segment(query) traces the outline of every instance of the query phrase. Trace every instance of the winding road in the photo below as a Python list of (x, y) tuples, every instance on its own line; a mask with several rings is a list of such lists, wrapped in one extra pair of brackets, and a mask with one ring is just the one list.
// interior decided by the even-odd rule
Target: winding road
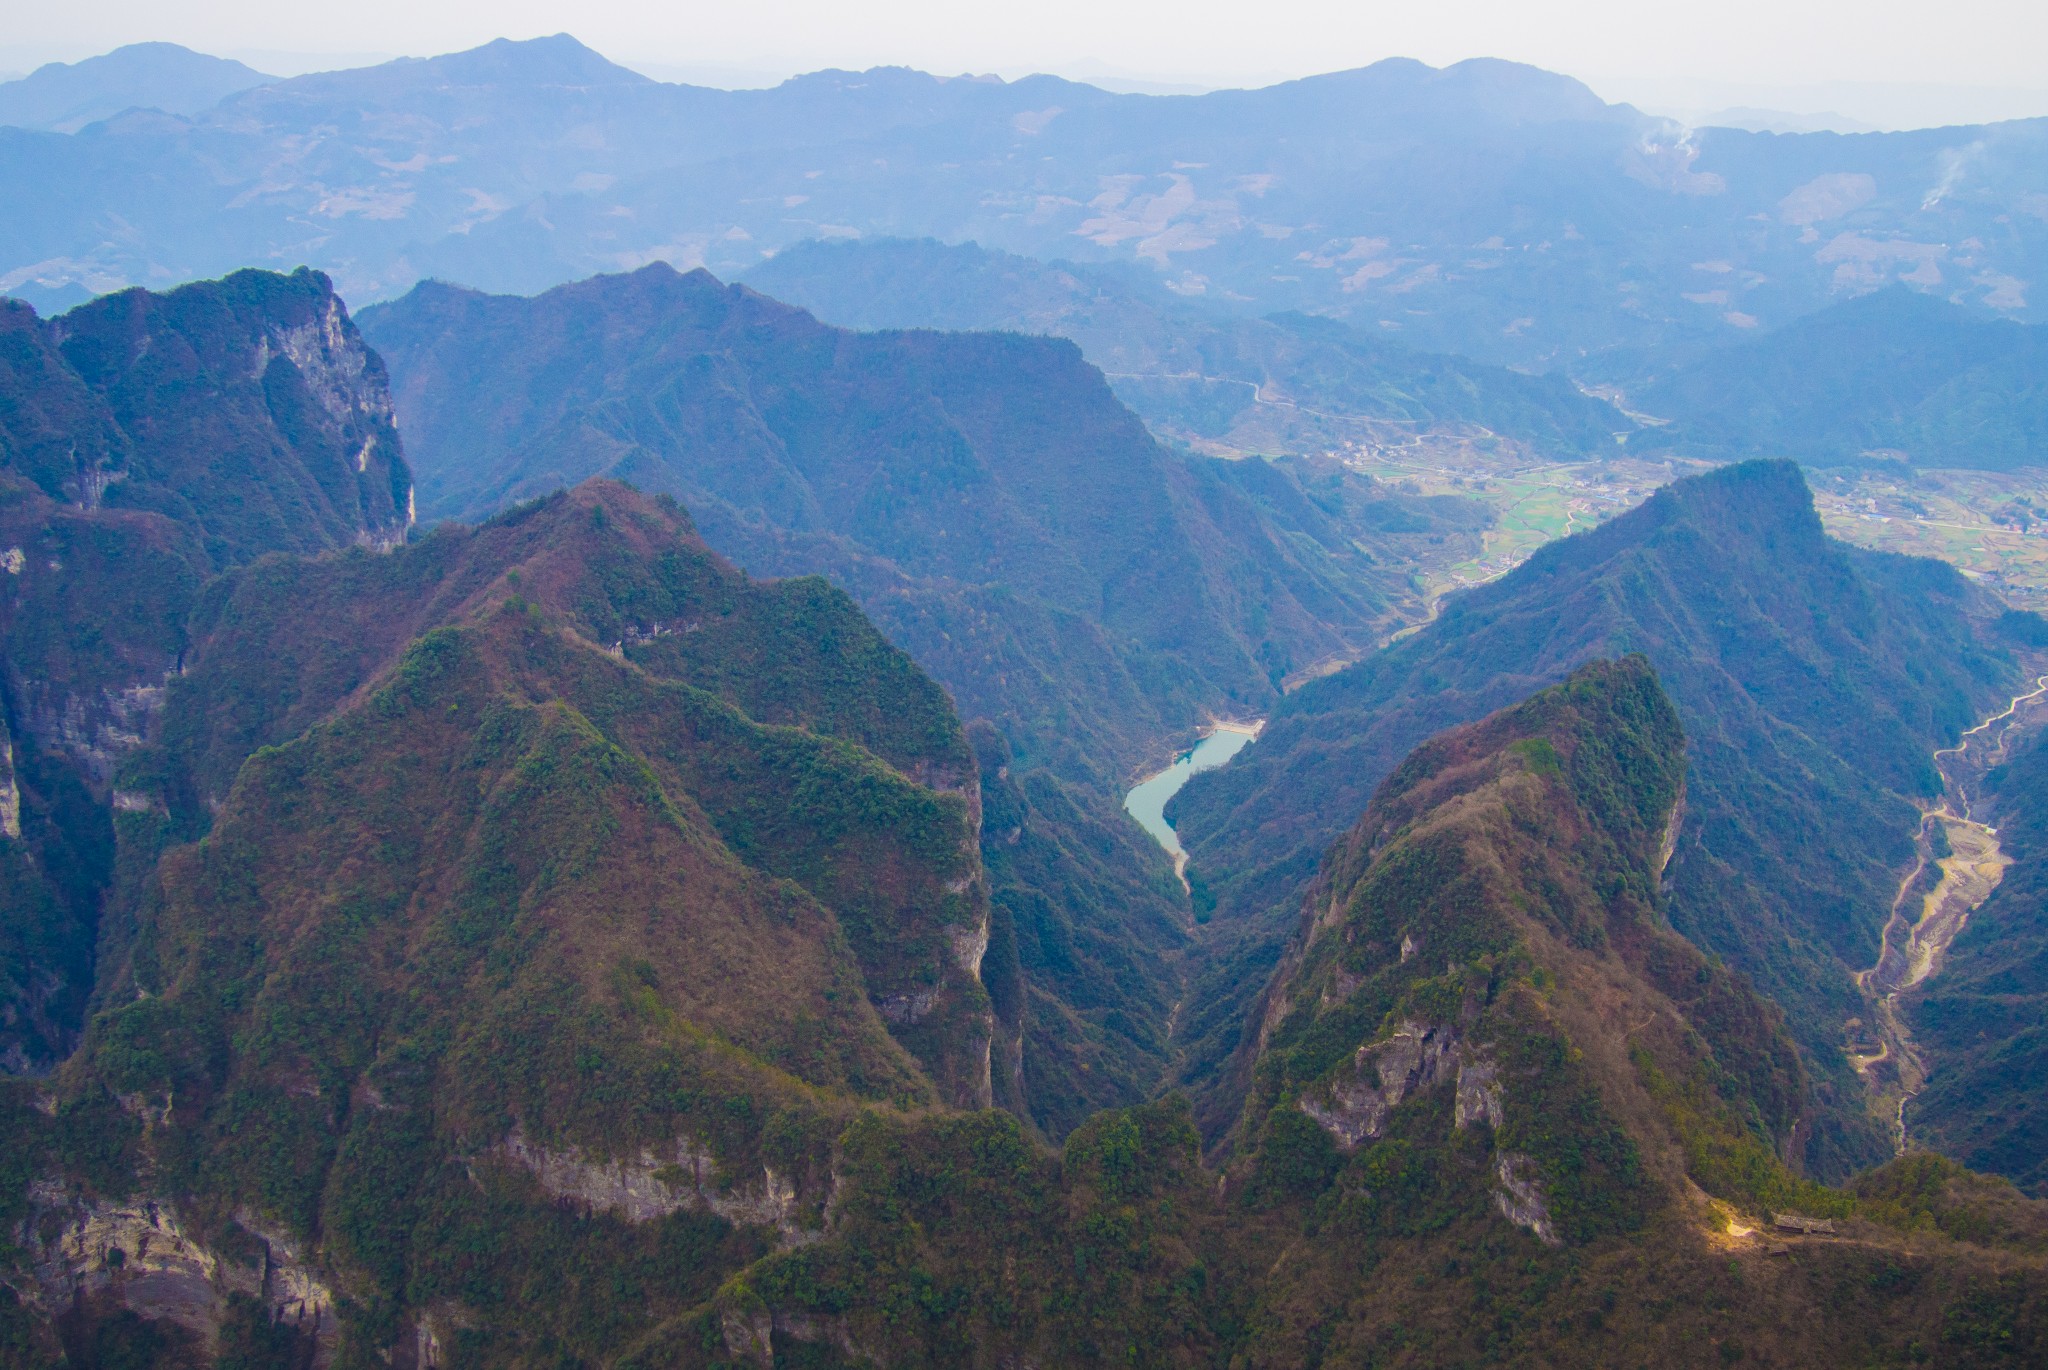
[[(1918, 858), (1898, 887), (1881, 940), (1877, 963), (1855, 976), (1869, 1006), (1872, 1049), (1851, 1048), (1850, 1059), (1872, 1093), (1873, 1107), (1888, 1117), (1898, 1149), (1906, 1148), (1905, 1107), (1924, 1084), (1928, 1070), (1899, 1012), (1898, 998), (1938, 972), (1943, 957), (1970, 917), (1998, 886), (2011, 860), (2002, 850), (1995, 828), (1977, 819), (1970, 788), (2006, 757), (2015, 735), (2027, 722), (2027, 707), (2048, 700), (2048, 674), (2043, 674), (2031, 690), (2015, 696), (2006, 708), (1965, 732), (1955, 745), (1932, 754), (1945, 786), (1938, 802), (1923, 811), (1916, 839)], [(1934, 856), (1934, 834), (1938, 824), (1947, 839), (1949, 855)], [(1931, 887), (1926, 884), (1931, 865), (1938, 873)]]

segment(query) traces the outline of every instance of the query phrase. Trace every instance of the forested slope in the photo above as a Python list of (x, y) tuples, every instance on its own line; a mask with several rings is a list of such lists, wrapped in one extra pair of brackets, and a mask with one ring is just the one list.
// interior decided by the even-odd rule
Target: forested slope
[(1632, 434), (1631, 447), (1724, 459), (1777, 455), (1819, 467), (1893, 458), (1923, 467), (2004, 470), (2048, 463), (2048, 327), (2022, 325), (1896, 286), (1822, 309), (1760, 337), (1715, 351), (1654, 379), (1632, 395), (1633, 406), (1670, 422)]
[[(1448, 600), (1435, 624), (1352, 668), (1299, 690), (1278, 706), (1262, 738), (1230, 767), (1195, 778), (1170, 811), (1228, 926), (1215, 937), (1201, 998), (1212, 1011), (1187, 1025), (1195, 1081), (1242, 1049), (1232, 1016), (1272, 966), (1281, 925), (1327, 840), (1411, 746), (1438, 730), (1475, 717), (1593, 658), (1624, 651), (1643, 652), (1666, 682), (1691, 742), (1686, 814), (1669, 874), (1671, 922), (1705, 951), (1723, 957), (1784, 1009), (1823, 1102), (1805, 1148), (1818, 1171), (1837, 1176), (1886, 1153), (1844, 1054), (1843, 1022), (1860, 1010), (1851, 973), (1872, 964), (1900, 874), (1910, 863), (1919, 799), (1939, 790), (1930, 754), (2007, 697), (2019, 644), (2002, 633), (2001, 606), (1942, 564), (1860, 552), (1825, 537), (1796, 467), (1752, 462), (1667, 486), (1640, 508), (1594, 531), (1547, 546), (1502, 580)], [(1225, 1126), (1236, 1110), (1226, 1087), (1204, 1125)]]
[(1164, 450), (1069, 342), (1009, 334), (851, 333), (742, 288), (658, 266), (519, 299), (429, 285), (365, 313), (365, 329), (388, 359), (426, 516), (479, 514), (597, 473), (680, 498), (711, 545), (757, 574), (823, 574), (853, 595), (888, 637), (949, 689), (962, 716), (993, 725), (988, 789), (1005, 794), (1013, 820), (988, 833), (984, 857), (997, 873), (998, 951), (1012, 929), (1028, 1026), (1018, 1071), (1029, 1117), (1058, 1136), (1095, 1106), (1143, 1100), (1166, 1069), (1166, 1025), (1188, 936), (1188, 906), (1164, 859), (1117, 808), (1124, 787), (1212, 719), (1261, 715), (1289, 677), (1366, 650), (1420, 605), (1407, 573), (1417, 550), (1473, 545), (1485, 515), (1470, 502), (1401, 495), (1327, 460), (1222, 462)]
[(50, 321), (17, 302), (0, 300), (0, 725), (7, 766), (0, 783), (0, 881), (0, 1059), (16, 1070), (45, 1070), (74, 1046), (91, 977), (100, 902), (113, 877), (114, 769), (149, 728), (188, 645), (184, 620), (208, 575), (273, 551), (393, 545), (409, 527), (410, 479), (394, 428), (382, 364), (363, 344), (325, 276), (302, 270), (289, 276), (251, 270), (166, 293), (127, 290)]

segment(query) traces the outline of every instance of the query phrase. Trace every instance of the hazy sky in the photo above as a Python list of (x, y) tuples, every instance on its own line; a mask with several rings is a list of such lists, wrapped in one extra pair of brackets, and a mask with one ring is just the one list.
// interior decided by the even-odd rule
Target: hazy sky
[(171, 0), (83, 0), (69, 5), (0, 0), (0, 65), (75, 58), (141, 39), (163, 39), (218, 53), (283, 54), (425, 55), (468, 47), (498, 36), (531, 37), (565, 30), (627, 65), (736, 68), (768, 73), (895, 63), (941, 72), (1108, 74), (1215, 84), (1258, 83), (1405, 55), (1437, 64), (1481, 54), (1521, 60), (1588, 78), (1643, 77), (1795, 87), (1847, 81), (2037, 88), (2048, 86), (2048, 2), (2038, 0), (1720, 0), (1696, 5), (1645, 0), (1021, 0), (995, 4), (974, 0), (572, 0)]

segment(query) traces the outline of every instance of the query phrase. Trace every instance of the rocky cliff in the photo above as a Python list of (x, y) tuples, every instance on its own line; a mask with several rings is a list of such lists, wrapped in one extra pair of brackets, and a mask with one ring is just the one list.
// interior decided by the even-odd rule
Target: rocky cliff
[(0, 915), (0, 1056), (9, 1069), (44, 1070), (76, 1039), (102, 900), (112, 876), (112, 813), (141, 802), (115, 785), (116, 770), (152, 730), (188, 645), (185, 620), (207, 576), (268, 552), (395, 547), (410, 527), (411, 490), (381, 363), (363, 344), (325, 277), (305, 270), (286, 276), (252, 270), (159, 295), (131, 289), (45, 322), (17, 301), (0, 301), (0, 694), (12, 753), (0, 864), (17, 896)]

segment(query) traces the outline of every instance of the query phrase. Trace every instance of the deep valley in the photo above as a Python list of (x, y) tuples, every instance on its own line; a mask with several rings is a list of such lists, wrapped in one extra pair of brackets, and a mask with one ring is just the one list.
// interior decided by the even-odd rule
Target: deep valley
[(1071, 80), (827, 71), (748, 91), (656, 81), (562, 35), (299, 76), (150, 43), (1, 83), (0, 406), (0, 1370), (711, 1370), (885, 1367), (2021, 1367), (2048, 1364), (2048, 619), (2048, 377), (2043, 122), (1847, 134), (1683, 127), (1516, 62), (1388, 62), (1249, 90), (1133, 95)]

